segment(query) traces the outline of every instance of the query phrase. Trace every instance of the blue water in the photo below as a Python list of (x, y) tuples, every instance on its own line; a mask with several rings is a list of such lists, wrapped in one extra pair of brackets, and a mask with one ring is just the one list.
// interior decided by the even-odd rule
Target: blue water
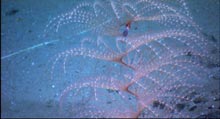
[[(56, 29), (59, 19), (64, 15), (75, 9), (77, 5), (84, 1), (77, 0), (73, 1), (69, 0), (1, 0), (1, 11), (1, 118), (12, 117), (89, 117), (92, 116), (96, 117), (106, 117), (113, 115), (115, 110), (125, 110), (124, 115), (132, 115), (131, 110), (126, 111), (131, 108), (136, 112), (137, 101), (136, 97), (126, 92), (121, 92), (127, 99), (122, 99), (120, 91), (109, 88), (104, 90), (99, 88), (83, 88), (78, 92), (75, 90), (65, 95), (62, 101), (60, 99), (62, 93), (66, 88), (72, 84), (80, 86), (84, 83), (92, 80), (92, 77), (96, 77), (103, 76), (118, 79), (123, 81), (124, 77), (135, 74), (133, 70), (119, 62), (104, 60), (101, 58), (91, 58), (71, 55), (71, 49), (83, 47), (89, 49), (95, 49), (102, 52), (108, 51), (101, 41), (103, 41), (116, 52), (119, 53), (115, 44), (117, 39), (122, 39), (126, 40), (133, 39), (137, 40), (140, 35), (157, 33), (162, 29), (166, 29), (166, 26), (160, 29), (160, 25), (146, 22), (134, 22), (126, 35), (123, 36), (123, 32), (126, 28), (127, 19), (132, 16), (126, 16), (117, 21), (112, 18), (116, 17), (110, 13), (105, 17), (101, 17), (95, 20), (88, 17), (88, 23), (92, 22), (98, 26), (110, 19), (111, 24), (97, 30), (91, 29), (92, 24), (81, 26), (77, 23), (65, 23), (69, 20), (63, 21), (64, 25), (61, 24), (57, 32)], [(213, 67), (208, 69), (211, 78), (203, 77), (201, 81), (191, 81), (181, 78), (188, 83), (205, 85), (200, 91), (204, 91), (201, 95), (203, 102), (198, 104), (194, 111), (192, 101), (184, 103), (185, 107), (182, 111), (184, 116), (195, 117), (207, 115), (210, 117), (219, 117), (220, 105), (220, 88), (219, 63), (215, 62)], [(187, 7), (195, 23), (199, 25), (202, 33), (206, 35), (207, 39), (212, 40), (218, 47), (220, 40), (220, 12), (219, 14), (220, 2), (217, 0), (193, 0), (195, 1), (186, 0)], [(146, 52), (144, 62), (150, 61), (149, 57), (153, 56), (149, 49), (142, 47), (136, 51)], [(164, 50), (159, 44), (152, 42), (150, 45), (158, 48), (158, 54), (162, 56)], [(145, 110), (139, 117), (158, 117)], [(99, 115), (87, 112), (88, 110), (93, 111), (102, 110), (107, 111), (104, 113), (98, 113)], [(160, 110), (155, 109), (160, 117), (164, 117), (167, 113)], [(171, 41), (171, 45), (175, 49), (183, 46)], [(148, 82), (138, 82), (148, 85), (150, 90), (155, 85)], [(219, 61), (219, 53), (217, 50), (214, 54), (218, 62)], [(110, 85), (109, 79), (99, 83)], [(86, 102), (93, 106), (98, 106), (97, 110), (93, 107), (86, 106)], [(151, 107), (156, 103), (154, 102), (149, 105), (153, 111), (155, 106)], [(132, 53), (128, 56), (133, 60), (135, 56)], [(159, 74), (151, 74), (152, 77), (158, 78)], [(101, 46), (96, 48), (94, 44), (99, 42)], [(168, 116), (175, 117), (175, 113), (169, 113)], [(89, 4), (95, 1), (83, 0)], [(196, 48), (203, 51), (199, 44)], [(168, 78), (161, 77), (165, 80), (173, 80)], [(136, 90), (134, 85), (130, 90)], [(124, 50), (123, 42), (120, 47)], [(106, 11), (111, 12), (106, 6)], [(86, 7), (84, 11), (90, 11)], [(82, 17), (80, 14), (74, 17)], [(181, 73), (176, 75), (183, 77)], [(212, 48), (212, 45), (207, 48)], [(192, 68), (193, 71), (198, 71)], [(62, 107), (59, 106), (63, 103)], [(78, 52), (83, 54), (84, 52)], [(173, 85), (168, 83), (167, 85)]]

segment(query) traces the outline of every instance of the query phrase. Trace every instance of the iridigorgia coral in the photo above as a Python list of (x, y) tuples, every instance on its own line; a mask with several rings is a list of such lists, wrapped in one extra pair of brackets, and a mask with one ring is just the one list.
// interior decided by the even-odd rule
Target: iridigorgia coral
[[(60, 59), (63, 63), (64, 76), (69, 71), (76, 69), (75, 73), (70, 78), (74, 82), (61, 92), (60, 101), (61, 112), (69, 111), (72, 117), (130, 117), (134, 118), (143, 117), (196, 117), (198, 113), (189, 112), (183, 104), (189, 104), (199, 95), (203, 95), (201, 89), (208, 79), (212, 72), (208, 70), (207, 65), (211, 63), (215, 64), (219, 62), (219, 58), (212, 54), (213, 50), (219, 50), (216, 44), (210, 41), (201, 33), (201, 29), (193, 20), (185, 1), (181, 0), (177, 1), (157, 0), (94, 0), (91, 1), (81, 1), (68, 12), (60, 15), (50, 20), (45, 30), (45, 34), (51, 34), (55, 35), (60, 32), (66, 36), (74, 37), (81, 44), (58, 54), (54, 60), (51, 69), (51, 78), (54, 79), (56, 74), (61, 72), (55, 71), (58, 62)], [(68, 65), (73, 60), (75, 65)], [(70, 31), (71, 34), (66, 33), (62, 31)]]

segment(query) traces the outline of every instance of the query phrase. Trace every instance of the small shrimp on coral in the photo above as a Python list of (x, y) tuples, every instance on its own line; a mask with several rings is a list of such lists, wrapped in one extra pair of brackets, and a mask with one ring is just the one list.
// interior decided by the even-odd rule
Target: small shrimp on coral
[(130, 20), (125, 24), (126, 28), (125, 30), (124, 30), (122, 35), (125, 37), (128, 35), (128, 32), (131, 27), (131, 21)]

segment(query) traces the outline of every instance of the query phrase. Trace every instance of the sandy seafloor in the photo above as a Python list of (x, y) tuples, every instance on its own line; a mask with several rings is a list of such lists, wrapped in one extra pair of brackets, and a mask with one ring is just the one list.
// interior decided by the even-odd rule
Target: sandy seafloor
[[(7, 58), (1, 59), (1, 117), (58, 117), (58, 108), (59, 94), (71, 81), (71, 79), (62, 79), (50, 80), (51, 58), (58, 53), (77, 45), (77, 42), (71, 37), (60, 35), (57, 39), (45, 38), (41, 37), (46, 25), (50, 19), (60, 14), (71, 10), (74, 1), (68, 0), (1, 0), (1, 57), (5, 56), (12, 53), (44, 42), (58, 40), (59, 38), (59, 42), (56, 42), (49, 45), (43, 45), (39, 47), (25, 51)], [(214, 37), (215, 39), (220, 40), (219, 31), (220, 33), (220, 4), (219, 0), (188, 0), (187, 2), (191, 13), (196, 23), (202, 28), (204, 33)], [(210, 80), (206, 87), (206, 91), (209, 92), (211, 97), (213, 93), (219, 93), (219, 86), (220, 80), (218, 76), (216, 79)], [(219, 106), (219, 99), (215, 104)], [(218, 116), (216, 112), (214, 112), (213, 116)], [(15, 10), (13, 14), (9, 12)], [(218, 113), (220, 107), (214, 107), (218, 109)], [(217, 68), (219, 72), (219, 67), (217, 67)], [(59, 68), (57, 68), (58, 72)]]

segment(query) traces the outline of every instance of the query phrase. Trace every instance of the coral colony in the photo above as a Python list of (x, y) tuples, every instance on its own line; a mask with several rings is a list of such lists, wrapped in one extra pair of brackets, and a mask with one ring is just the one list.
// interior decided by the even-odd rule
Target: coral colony
[[(216, 44), (205, 37), (200, 28), (194, 21), (184, 0), (177, 1), (157, 0), (86, 0), (84, 1), (79, 1), (72, 9), (67, 12), (52, 18), (46, 26), (44, 34), (55, 34), (67, 30), (71, 30), (71, 35), (78, 38), (76, 40), (82, 44), (57, 54), (51, 67), (51, 79), (55, 78), (55, 74), (64, 72), (58, 72), (56, 70), (59, 61), (63, 62), (63, 68), (66, 73), (75, 65), (67, 65), (71, 60), (78, 59), (86, 64), (78, 67), (77, 76), (72, 75), (71, 79), (74, 82), (64, 89), (60, 95), (60, 112), (64, 115), (68, 113), (70, 117), (129, 117), (133, 118), (148, 117), (196, 117), (205, 112), (192, 112), (196, 107), (191, 103), (205, 94), (201, 90), (212, 73), (207, 66), (212, 63), (218, 63), (219, 59), (216, 55), (212, 54), (213, 50), (219, 50)], [(87, 75), (81, 71), (83, 69), (88, 71)]]

